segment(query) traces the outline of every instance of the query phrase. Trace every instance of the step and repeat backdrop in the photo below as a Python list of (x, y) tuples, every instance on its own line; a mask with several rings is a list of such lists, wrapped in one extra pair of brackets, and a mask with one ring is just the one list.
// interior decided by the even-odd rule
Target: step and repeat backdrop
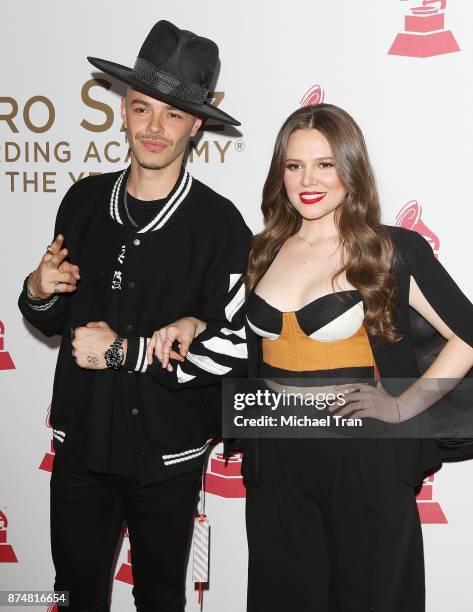
[[(222, 63), (211, 101), (242, 121), (238, 130), (210, 122), (191, 147), (188, 160), (189, 172), (235, 202), (253, 231), (261, 230), (260, 197), (276, 134), (286, 116), (301, 105), (326, 101), (343, 107), (355, 117), (364, 131), (379, 183), (385, 222), (419, 231), (468, 296), (473, 300), (473, 278), (471, 274), (473, 121), (473, 4), (468, 0), (295, 0), (287, 2), (241, 0), (237, 3), (143, 0), (128, 3), (105, 0), (96, 3), (18, 0), (2, 6), (0, 116), (0, 589), (50, 589), (54, 578), (49, 546), (49, 477), (54, 459), (49, 413), (58, 339), (45, 339), (24, 322), (15, 304), (25, 275), (34, 268), (51, 238), (57, 208), (68, 186), (85, 176), (125, 168), (128, 152), (118, 111), (123, 86), (93, 69), (86, 59), (89, 54), (132, 66), (149, 28), (161, 18), (218, 41)], [(471, 553), (473, 545), (473, 462), (447, 465), (425, 481), (417, 500), (425, 541), (428, 612), (470, 612), (473, 608)], [(211, 525), (210, 581), (204, 592), (203, 609), (209, 612), (242, 612), (245, 608), (247, 550), (244, 523), (245, 491), (240, 474), (241, 456), (225, 464), (218, 444), (210, 456), (206, 481), (206, 509)], [(112, 611), (132, 610), (132, 567), (126, 527), (114, 575)], [(189, 612), (200, 610), (189, 567), (187, 595)], [(88, 516), (70, 529), (88, 530)]]

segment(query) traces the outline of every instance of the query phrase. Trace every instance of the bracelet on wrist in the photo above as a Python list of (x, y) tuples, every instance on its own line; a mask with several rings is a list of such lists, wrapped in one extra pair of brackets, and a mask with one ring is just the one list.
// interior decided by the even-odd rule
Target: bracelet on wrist
[(26, 291), (28, 299), (32, 300), (33, 301), (41, 301), (42, 298), (35, 296), (31, 293), (30, 286), (30, 279), (31, 275), (32, 274), (28, 275), (26, 282)]
[(402, 417), (400, 408), (399, 403), (400, 402), (399, 398), (396, 398), (396, 407), (398, 415), (399, 421), (399, 423), (403, 422), (404, 419)]

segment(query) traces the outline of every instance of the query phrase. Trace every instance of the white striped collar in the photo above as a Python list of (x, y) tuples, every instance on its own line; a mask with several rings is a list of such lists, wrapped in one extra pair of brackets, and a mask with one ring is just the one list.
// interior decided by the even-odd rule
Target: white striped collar
[[(146, 233), (150, 231), (155, 231), (162, 228), (174, 213), (187, 196), (191, 188), (193, 179), (187, 170), (184, 169), (177, 185), (173, 190), (171, 195), (165, 205), (147, 225), (137, 231), (137, 233)], [(123, 190), (127, 184), (125, 178), (128, 177), (130, 168), (126, 168), (119, 176), (116, 180), (112, 190), (110, 201), (110, 214), (113, 219), (122, 225), (124, 225), (120, 211), (122, 206)]]
[(110, 214), (112, 218), (119, 223), (123, 225), (123, 222), (120, 216), (119, 211), (119, 198), (121, 191), (121, 187), (123, 180), (125, 176), (129, 172), (129, 168), (126, 168), (119, 176), (116, 181), (113, 188), (110, 200)]

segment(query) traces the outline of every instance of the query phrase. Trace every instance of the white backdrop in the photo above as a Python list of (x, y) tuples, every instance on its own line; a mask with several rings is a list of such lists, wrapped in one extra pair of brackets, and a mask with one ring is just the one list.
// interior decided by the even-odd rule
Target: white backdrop
[[(471, 184), (473, 84), (473, 4), (468, 0), (449, 0), (422, 7), (422, 0), (331, 0), (293, 0), (289, 3), (266, 0), (223, 3), (216, 0), (186, 1), (135, 0), (131, 3), (104, 0), (94, 3), (16, 0), (1, 7), (0, 188), (1, 199), (0, 338), (0, 589), (51, 589), (53, 573), (49, 550), (49, 479), (51, 430), (46, 426), (58, 342), (41, 338), (23, 322), (16, 305), (23, 278), (32, 269), (51, 238), (56, 210), (67, 187), (82, 173), (113, 171), (125, 167), (126, 150), (118, 112), (119, 100), (117, 84), (95, 72), (85, 59), (88, 54), (132, 65), (151, 24), (163, 18), (218, 41), (222, 64), (215, 91), (223, 109), (242, 120), (241, 131), (206, 131), (188, 163), (191, 173), (234, 201), (253, 230), (261, 229), (260, 195), (275, 136), (284, 118), (299, 106), (304, 97), (335, 103), (347, 109), (363, 127), (379, 181), (385, 221), (412, 227), (428, 237), (441, 260), (469, 297), (473, 299), (473, 281), (469, 251), (472, 223)], [(424, 488), (418, 503), (424, 525), (428, 612), (472, 611), (471, 564), (473, 497), (473, 464), (446, 465)], [(238, 460), (225, 471), (214, 456), (206, 505), (212, 528), (210, 589), (205, 592), (204, 610), (238, 612), (244, 611), (247, 557), (244, 524), (244, 502)], [(128, 541), (125, 537), (118, 563), (113, 595), (113, 612), (121, 612), (133, 608), (127, 561)], [(189, 576), (187, 610), (199, 610)], [(87, 516), (81, 525), (71, 525), (71, 529), (87, 529)], [(107, 83), (91, 84), (94, 75)], [(387, 53), (400, 32), (392, 54)], [(405, 28), (424, 31), (404, 33)]]

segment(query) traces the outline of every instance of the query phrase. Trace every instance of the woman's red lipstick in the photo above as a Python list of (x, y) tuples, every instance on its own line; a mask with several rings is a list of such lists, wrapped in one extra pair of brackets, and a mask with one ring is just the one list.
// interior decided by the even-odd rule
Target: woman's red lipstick
[(302, 202), (302, 203), (312, 205), (310, 204), (315, 204), (319, 202), (326, 196), (326, 192), (303, 192), (299, 194), (299, 197)]

